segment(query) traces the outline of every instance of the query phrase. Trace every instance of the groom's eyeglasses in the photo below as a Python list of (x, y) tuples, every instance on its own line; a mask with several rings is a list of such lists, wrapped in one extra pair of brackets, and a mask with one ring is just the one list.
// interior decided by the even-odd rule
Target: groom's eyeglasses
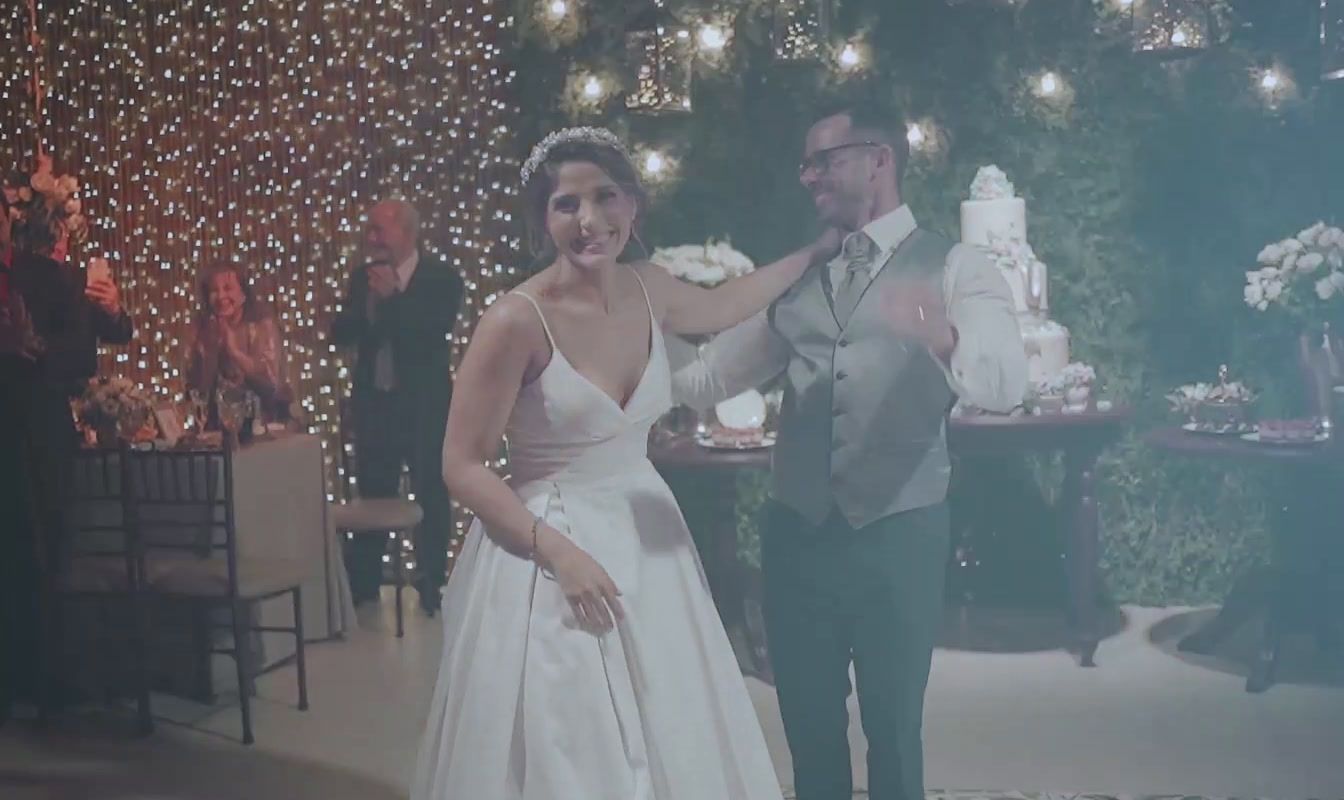
[(825, 174), (829, 169), (832, 163), (834, 154), (847, 149), (858, 147), (881, 146), (877, 141), (862, 141), (843, 144), (817, 151), (804, 158), (799, 164), (799, 176), (804, 176), (810, 171), (815, 171), (819, 174)]

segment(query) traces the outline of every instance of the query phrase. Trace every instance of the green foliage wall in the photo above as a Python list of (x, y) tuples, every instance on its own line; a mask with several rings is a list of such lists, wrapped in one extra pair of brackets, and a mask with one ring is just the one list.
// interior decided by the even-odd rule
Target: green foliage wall
[[(938, 155), (915, 160), (905, 196), (924, 226), (957, 236), (957, 210), (978, 167), (993, 162), (1006, 171), (1028, 203), (1030, 241), (1051, 270), (1051, 314), (1072, 331), (1074, 357), (1095, 364), (1110, 396), (1136, 407), (1135, 432), (1170, 421), (1161, 395), (1179, 383), (1211, 379), (1220, 363), (1267, 391), (1266, 411), (1292, 411), (1296, 381), (1290, 356), (1294, 331), (1243, 307), (1243, 275), (1264, 243), (1288, 236), (1318, 219), (1339, 220), (1344, 169), (1338, 87), (1313, 86), (1312, 1), (1281, 0), (1223, 47), (1188, 61), (1163, 64), (1132, 53), (1120, 23), (1099, 17), (1092, 0), (1030, 0), (1023, 5), (935, 0), (840, 2), (836, 27), (844, 34), (862, 31), (874, 60), (859, 77), (772, 62), (761, 15), (769, 3), (721, 4), (718, 10), (740, 9), (725, 65), (700, 71), (691, 115), (649, 119), (628, 115), (616, 103), (590, 117), (567, 115), (560, 102), (567, 74), (576, 68), (619, 69), (621, 32), (641, 3), (590, 0), (583, 7), (586, 30), (574, 43), (557, 47), (531, 25), (521, 24), (522, 141), (530, 144), (551, 127), (584, 122), (608, 124), (634, 141), (665, 148), (681, 162), (678, 179), (659, 191), (645, 230), (649, 246), (692, 243), (723, 234), (760, 263), (803, 242), (812, 219), (810, 204), (797, 183), (796, 166), (811, 109), (840, 95), (897, 103), (911, 120), (931, 118), (944, 134)], [(1265, 512), (1271, 474), (1210, 463), (1189, 463), (1154, 453), (1133, 436), (1109, 452), (1103, 464), (1103, 562), (1110, 591), (1118, 600), (1153, 604), (1205, 602), (1219, 597), (1242, 568), (1266, 556)], [(1251, 69), (1279, 62), (1299, 79), (1299, 96), (1270, 109), (1252, 88)], [(1051, 69), (1068, 83), (1073, 99), (1067, 106), (1042, 104), (1026, 88), (1030, 76)], [(747, 480), (739, 513), (744, 542), (756, 537), (751, 509), (762, 493), (759, 480)], [(685, 21), (714, 10), (712, 5), (667, 1)], [(520, 20), (531, 19), (533, 6), (519, 6)]]

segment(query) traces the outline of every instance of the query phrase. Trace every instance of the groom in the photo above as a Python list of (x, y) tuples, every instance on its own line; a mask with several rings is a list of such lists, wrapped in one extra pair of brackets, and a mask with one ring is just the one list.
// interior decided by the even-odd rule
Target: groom
[(868, 105), (849, 105), (819, 119), (807, 134), (799, 179), (812, 196), (820, 221), (847, 233), (841, 252), (831, 263), (810, 270), (765, 313), (719, 336), (673, 376), (676, 399), (700, 409), (785, 373), (786, 388), (773, 464), (773, 488), (762, 538), (766, 629), (785, 731), (792, 754), (798, 800), (849, 800), (852, 790), (847, 701), (852, 662), (868, 752), (869, 793), (876, 800), (923, 800), (922, 712), (925, 690), (939, 624), (950, 528), (945, 501), (950, 472), (944, 422), (957, 397), (984, 410), (1008, 412), (1021, 401), (1026, 382), (1025, 357), (1008, 286), (985, 255), (918, 227), (900, 192), (909, 152), (902, 118)]

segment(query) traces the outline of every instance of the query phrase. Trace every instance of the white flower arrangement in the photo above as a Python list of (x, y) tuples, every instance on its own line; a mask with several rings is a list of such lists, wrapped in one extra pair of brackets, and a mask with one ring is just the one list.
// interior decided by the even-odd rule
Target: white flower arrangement
[(76, 411), (81, 422), (95, 429), (113, 425), (123, 432), (134, 432), (147, 421), (152, 411), (151, 399), (129, 379), (119, 377), (109, 378), (92, 378), (76, 406)]
[(49, 228), (51, 240), (58, 241), (67, 236), (71, 244), (78, 244), (87, 237), (88, 224), (83, 212), (82, 202), (77, 198), (80, 188), (77, 178), (69, 175), (55, 176), (51, 157), (39, 155), (37, 167), (31, 176), (20, 175), (13, 182), (7, 181), (0, 188), (10, 209), (11, 220), (16, 226), (16, 237), (21, 238), (27, 225)]
[(1038, 383), (1036, 387), (1036, 396), (1041, 397), (1059, 396), (1074, 388), (1092, 387), (1096, 381), (1096, 373), (1093, 367), (1083, 362), (1072, 362), (1064, 367), (1060, 372)]
[(979, 169), (970, 187), (970, 200), (984, 200), (1005, 199), (1015, 197), (1015, 187), (1004, 172), (995, 165), (987, 165)]
[[(1247, 281), (1243, 294), (1245, 304), (1259, 311), (1266, 311), (1272, 306), (1286, 307), (1301, 314), (1309, 312), (1310, 307), (1327, 302), (1344, 293), (1344, 230), (1318, 222), (1293, 237), (1267, 245), (1257, 256), (1258, 268), (1245, 273)], [(1296, 287), (1309, 281), (1314, 291), (1315, 300)]]
[(1039, 274), (1039, 270), (1044, 267), (1044, 263), (1038, 258), (1030, 244), (1016, 237), (1004, 237), (992, 232), (988, 236), (988, 245), (982, 248), (993, 262), (1004, 271), (1019, 272), (1027, 276)]
[(718, 241), (711, 239), (703, 245), (686, 245), (655, 249), (650, 260), (667, 270), (673, 276), (691, 283), (707, 287), (716, 286), (730, 279), (748, 274), (754, 270), (755, 265), (748, 257), (736, 250), (726, 241)]

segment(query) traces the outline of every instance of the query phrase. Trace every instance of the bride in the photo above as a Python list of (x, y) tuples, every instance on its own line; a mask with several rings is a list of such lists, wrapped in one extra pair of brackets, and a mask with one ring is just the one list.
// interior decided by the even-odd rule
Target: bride
[[(625, 257), (647, 200), (621, 141), (604, 129), (582, 128), (554, 132), (536, 146), (521, 172), (531, 244), (547, 265), (483, 314), (460, 366), (443, 448), (443, 475), (453, 495), (477, 515), (446, 588), (442, 663), (413, 780), (413, 800), (779, 800), (781, 793), (757, 718), (705, 581), (694, 545), (673, 496), (645, 455), (650, 426), (672, 406), (664, 331), (688, 335), (720, 331), (756, 314), (794, 283), (810, 265), (831, 258), (840, 243), (835, 232), (777, 262), (710, 291), (682, 283), (655, 265)], [(507, 481), (486, 466), (497, 455), (502, 434), (510, 443)]]

